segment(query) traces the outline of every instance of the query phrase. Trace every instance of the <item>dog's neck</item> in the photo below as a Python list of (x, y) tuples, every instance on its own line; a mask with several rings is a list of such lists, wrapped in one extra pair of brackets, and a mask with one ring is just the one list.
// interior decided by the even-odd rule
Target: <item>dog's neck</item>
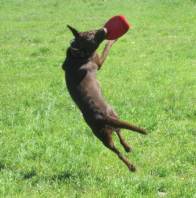
[(89, 58), (91, 55), (79, 49), (73, 48), (70, 46), (71, 57), (72, 56), (76, 58)]
[(89, 52), (82, 49), (80, 49), (76, 46), (75, 41), (74, 39), (70, 44), (70, 48), (69, 46), (71, 55), (72, 56), (76, 58), (79, 58), (86, 59), (91, 57), (94, 53), (95, 52)]

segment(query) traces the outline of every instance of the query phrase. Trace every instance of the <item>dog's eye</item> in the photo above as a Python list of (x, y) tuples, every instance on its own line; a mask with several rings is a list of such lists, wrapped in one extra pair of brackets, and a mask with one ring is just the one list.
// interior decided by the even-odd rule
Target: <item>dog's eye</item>
[(87, 39), (90, 40), (92, 40), (94, 38), (95, 34), (92, 32), (93, 33), (89, 33), (87, 36)]

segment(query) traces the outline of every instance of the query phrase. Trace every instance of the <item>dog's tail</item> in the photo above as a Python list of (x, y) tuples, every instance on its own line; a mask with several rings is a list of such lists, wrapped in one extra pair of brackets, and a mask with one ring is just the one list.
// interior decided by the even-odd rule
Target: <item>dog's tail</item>
[(121, 128), (130, 130), (140, 133), (144, 135), (147, 135), (146, 131), (144, 131), (146, 130), (141, 128), (128, 123), (128, 122), (123, 121), (115, 119), (116, 118), (109, 117), (105, 120), (106, 124), (107, 124), (115, 128)]

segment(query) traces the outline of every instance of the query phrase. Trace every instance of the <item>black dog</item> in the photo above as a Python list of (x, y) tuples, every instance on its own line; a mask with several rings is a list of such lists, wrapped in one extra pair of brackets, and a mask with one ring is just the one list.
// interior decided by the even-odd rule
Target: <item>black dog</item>
[(96, 136), (102, 141), (104, 145), (117, 154), (120, 159), (126, 164), (131, 171), (135, 171), (135, 167), (123, 156), (115, 146), (112, 139), (112, 132), (115, 131), (119, 138), (121, 143), (126, 151), (129, 152), (131, 149), (125, 141), (122, 136), (120, 132), (120, 128), (136, 131), (142, 134), (146, 134), (145, 130), (141, 128), (132, 125), (124, 121), (119, 120), (117, 115), (109, 105), (105, 101), (103, 97), (98, 83), (96, 79), (96, 73), (101, 67), (114, 41), (108, 41), (100, 57), (97, 55), (96, 50), (101, 42), (105, 39), (108, 31), (104, 28), (98, 30), (85, 32), (78, 32), (74, 27), (68, 26), (71, 31), (75, 37), (67, 51), (67, 55), (62, 67), (65, 71), (65, 77), (68, 90), (72, 98), (75, 102), (81, 111), (85, 120)]

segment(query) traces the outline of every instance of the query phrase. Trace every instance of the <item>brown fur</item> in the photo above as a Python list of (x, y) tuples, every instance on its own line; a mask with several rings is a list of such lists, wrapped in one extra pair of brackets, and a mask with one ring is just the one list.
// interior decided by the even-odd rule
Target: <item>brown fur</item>
[(142, 134), (146, 134), (145, 130), (136, 126), (132, 125), (127, 122), (119, 120), (118, 116), (111, 107), (105, 101), (102, 95), (101, 90), (98, 83), (96, 79), (96, 73), (101, 67), (108, 54), (111, 47), (114, 41), (108, 41), (100, 57), (96, 52), (96, 50), (101, 42), (106, 38), (107, 31), (103, 28), (98, 30), (86, 32), (78, 32), (74, 27), (68, 26), (71, 31), (75, 37), (67, 51), (67, 55), (64, 63), (62, 67), (65, 71), (65, 77), (68, 90), (72, 98), (75, 102), (81, 111), (85, 120), (96, 136), (102, 141), (105, 146), (118, 155), (119, 158), (126, 164), (130, 171), (135, 171), (135, 167), (123, 156), (115, 146), (112, 137), (112, 132), (115, 131), (116, 132), (125, 150), (130, 153), (131, 149), (125, 141), (120, 131), (121, 128), (131, 130), (138, 132)]

